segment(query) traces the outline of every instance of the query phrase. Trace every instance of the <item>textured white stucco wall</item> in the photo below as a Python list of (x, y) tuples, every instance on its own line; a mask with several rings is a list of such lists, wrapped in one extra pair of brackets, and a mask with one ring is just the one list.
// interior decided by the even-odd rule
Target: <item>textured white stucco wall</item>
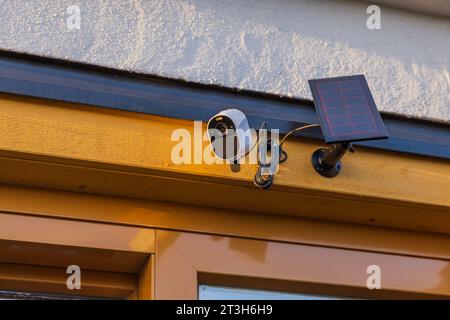
[[(365, 74), (380, 109), (406, 115), (450, 121), (450, 20), (381, 7), (382, 30), (370, 30), (366, 29), (367, 3), (361, 2), (314, 0), (146, 0), (105, 0), (101, 1), (83, 0), (0, 0), (0, 48), (55, 57), (203, 83), (212, 83), (230, 87), (254, 90), (297, 97), (311, 97), (306, 79), (360, 73)], [(69, 30), (66, 26), (66, 8), (72, 4), (81, 7), (81, 30)]]

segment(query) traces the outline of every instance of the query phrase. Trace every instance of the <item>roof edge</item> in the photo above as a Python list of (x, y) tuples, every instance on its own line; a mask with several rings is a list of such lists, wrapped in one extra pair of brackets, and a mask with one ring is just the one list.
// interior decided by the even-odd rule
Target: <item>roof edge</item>
[[(182, 119), (208, 121), (210, 117), (225, 108), (233, 106), (245, 112), (252, 127), (259, 127), (262, 121), (266, 121), (269, 128), (278, 128), (282, 134), (302, 125), (318, 123), (313, 101), (306, 99), (298, 99), (251, 91), (226, 88), (215, 85), (207, 85), (143, 74), (136, 73), (69, 61), (0, 50), (0, 92), (82, 104)], [(358, 142), (354, 144), (368, 147), (446, 159), (450, 159), (450, 123), (411, 118), (383, 112), (381, 114), (389, 134), (389, 139)], [(312, 130), (299, 132), (297, 136), (307, 138), (324, 140), (320, 127)]]

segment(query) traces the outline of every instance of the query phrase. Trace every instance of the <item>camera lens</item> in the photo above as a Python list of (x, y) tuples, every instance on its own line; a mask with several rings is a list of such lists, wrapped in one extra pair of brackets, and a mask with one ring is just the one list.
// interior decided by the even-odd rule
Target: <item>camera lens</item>
[(225, 136), (228, 130), (226, 125), (223, 123), (218, 123), (215, 127), (215, 129), (219, 130), (219, 132), (223, 135), (221, 136)]

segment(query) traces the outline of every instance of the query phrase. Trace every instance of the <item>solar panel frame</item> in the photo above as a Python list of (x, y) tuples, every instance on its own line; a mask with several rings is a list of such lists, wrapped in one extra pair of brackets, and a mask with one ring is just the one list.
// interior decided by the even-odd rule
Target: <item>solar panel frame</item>
[(326, 143), (350, 142), (367, 140), (386, 139), (388, 135), (380, 114), (377, 109), (376, 104), (371, 93), (364, 75), (347, 76), (309, 80), (309, 83), (324, 137)]

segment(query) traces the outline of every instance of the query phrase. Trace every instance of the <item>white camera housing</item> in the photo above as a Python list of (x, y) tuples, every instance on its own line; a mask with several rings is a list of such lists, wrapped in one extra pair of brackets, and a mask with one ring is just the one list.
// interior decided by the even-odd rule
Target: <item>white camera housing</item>
[(208, 122), (207, 128), (210, 141), (213, 151), (216, 156), (229, 162), (236, 162), (247, 154), (250, 150), (253, 138), (246, 115), (242, 111), (235, 109), (228, 109), (222, 111), (211, 118)]

